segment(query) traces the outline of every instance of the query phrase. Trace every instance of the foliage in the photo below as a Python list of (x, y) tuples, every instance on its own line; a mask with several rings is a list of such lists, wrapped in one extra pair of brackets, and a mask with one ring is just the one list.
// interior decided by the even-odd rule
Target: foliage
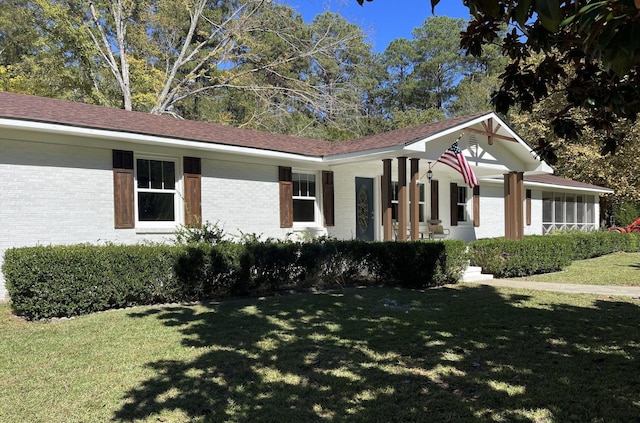
[(20, 0), (1, 3), (0, 16), (0, 87), (13, 91), (101, 104), (110, 106), (291, 134), (340, 139), (361, 135), (364, 130), (359, 122), (364, 116), (362, 101), (369, 65), (373, 57), (362, 30), (338, 15), (328, 13), (319, 15), (313, 23), (307, 23), (289, 6), (262, 0), (178, 0), (100, 0), (89, 2), (74, 0)]
[[(606, 133), (587, 127), (583, 129), (579, 137), (573, 140), (561, 140), (554, 132), (549, 116), (566, 108), (568, 104), (562, 93), (556, 92), (535, 104), (530, 112), (512, 111), (508, 116), (508, 120), (516, 132), (532, 146), (538, 155), (554, 166), (555, 173), (559, 176), (574, 180), (606, 187), (614, 190), (614, 194), (608, 194), (601, 197), (602, 211), (609, 215), (618, 204), (627, 200), (640, 201), (640, 180), (633, 176), (640, 172), (640, 162), (636, 159), (640, 154), (640, 143), (634, 142), (640, 135), (640, 123), (620, 122), (614, 126), (615, 130), (626, 133), (625, 141), (618, 144), (616, 154), (604, 154), (603, 146), (607, 137)], [(574, 109), (571, 113), (571, 118), (585, 123), (589, 119), (588, 113)], [(534, 64), (541, 60), (541, 56), (531, 59)], [(564, 85), (560, 84), (557, 88), (561, 92)]]
[(558, 271), (563, 269), (573, 261), (596, 257), (620, 251), (629, 252), (640, 252), (640, 234), (623, 234), (615, 232), (598, 231), (586, 233), (579, 231), (561, 231), (549, 236), (528, 236), (521, 240), (489, 239), (478, 240), (470, 243), (469, 247), (472, 264), (482, 267), (484, 273), (489, 273), (499, 277), (519, 277)]
[(515, 277), (557, 271), (569, 265), (573, 257), (572, 244), (568, 239), (561, 237), (539, 236), (530, 236), (520, 240), (508, 240), (499, 238), (478, 240), (470, 243), (469, 248), (471, 259), (473, 265), (482, 267), (483, 273), (488, 273), (498, 277)]
[(466, 20), (442, 16), (427, 18), (421, 26), (413, 30), (413, 39), (394, 39), (379, 57), (380, 66), (384, 69), (379, 74), (380, 83), (375, 93), (380, 109), (381, 114), (389, 119), (390, 130), (444, 119), (451, 116), (457, 116), (490, 110), (489, 100), (492, 87), (497, 85), (497, 77), (505, 64), (498, 50), (487, 49), (481, 57), (465, 56), (460, 47), (460, 32), (465, 28)]
[(305, 243), (272, 240), (237, 243), (217, 239), (213, 242), (191, 242), (181, 245), (92, 246), (88, 245), (21, 248), (6, 250), (3, 268), (13, 308), (17, 314), (32, 319), (79, 315), (114, 308), (154, 303), (200, 300), (233, 296), (266, 294), (286, 290), (356, 283), (379, 283), (405, 287), (420, 288), (457, 282), (467, 261), (463, 241), (394, 243), (372, 243), (323, 239)]
[(183, 225), (175, 231), (175, 242), (180, 245), (189, 245), (202, 243), (212, 245), (217, 245), (225, 239), (225, 234), (223, 229), (219, 226), (218, 222), (211, 224), (213, 223), (207, 221), (198, 225)]
[[(564, 85), (562, 93), (568, 106), (551, 114), (554, 132), (562, 139), (576, 139), (586, 126), (603, 132), (602, 146), (606, 152), (612, 152), (625, 140), (625, 134), (614, 127), (618, 122), (626, 120), (635, 121), (640, 109), (640, 17), (637, 0), (607, 0), (592, 2), (581, 0), (563, 1), (557, 0), (521, 1), (470, 0), (463, 3), (468, 7), (473, 18), (462, 33), (461, 46), (470, 55), (481, 56), (486, 46), (499, 45), (509, 62), (502, 75), (500, 88), (495, 92), (492, 101), (497, 111), (506, 114), (514, 105), (529, 112), (534, 104), (552, 94), (560, 82)], [(582, 122), (571, 115), (577, 109), (588, 115)], [(534, 65), (529, 58), (542, 53), (543, 59)], [(430, 0), (434, 10), (441, 0)], [(365, 0), (357, 0), (361, 6)]]
[[(480, 55), (485, 45), (499, 43), (510, 62), (501, 77), (503, 83), (492, 99), (498, 113), (505, 113), (515, 105), (529, 112), (535, 103), (552, 94), (562, 84), (561, 94), (566, 102), (566, 107), (551, 114), (553, 130), (561, 139), (577, 139), (586, 126), (602, 132), (601, 145), (605, 152), (612, 152), (625, 140), (625, 134), (614, 127), (617, 123), (626, 120), (634, 121), (640, 109), (640, 85), (638, 79), (638, 61), (640, 57), (640, 16), (633, 1), (608, 0), (597, 2), (548, 0), (533, 2), (505, 2), (472, 0), (467, 3), (474, 18), (463, 33), (461, 44), (468, 54)], [(534, 64), (528, 59), (541, 53), (543, 58)], [(505, 35), (500, 34), (500, 25), (508, 25), (509, 29)], [(578, 119), (572, 114), (578, 110), (586, 118)], [(431, 0), (434, 7), (440, 0)]]
[(73, 246), (44, 246), (10, 249), (5, 252), (3, 269), (14, 312), (32, 319), (79, 315), (97, 311), (134, 305), (160, 303), (171, 300), (184, 299), (173, 273), (173, 267), (180, 249), (158, 245), (112, 246), (77, 245)]
[(614, 209), (614, 216), (616, 225), (625, 227), (629, 225), (639, 218), (640, 218), (640, 208), (637, 203), (633, 201), (628, 200), (620, 203)]

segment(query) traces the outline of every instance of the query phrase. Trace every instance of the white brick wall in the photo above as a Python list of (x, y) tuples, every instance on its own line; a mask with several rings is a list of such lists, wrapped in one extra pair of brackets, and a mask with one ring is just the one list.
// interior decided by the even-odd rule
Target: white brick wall
[(280, 229), (279, 212), (279, 198), (278, 167), (274, 165), (248, 164), (240, 162), (205, 159), (202, 162), (202, 202), (203, 220), (218, 224), (228, 235), (239, 236), (243, 233), (259, 235), (263, 237), (272, 237), (283, 238), (291, 229)]
[[(0, 267), (6, 248), (41, 245), (58, 245), (82, 243), (96, 244), (105, 242), (132, 243), (145, 239), (158, 240), (166, 236), (136, 234), (134, 230), (114, 230), (112, 149), (102, 149), (0, 139), (0, 247)], [(0, 272), (0, 301), (6, 297), (4, 278)]]

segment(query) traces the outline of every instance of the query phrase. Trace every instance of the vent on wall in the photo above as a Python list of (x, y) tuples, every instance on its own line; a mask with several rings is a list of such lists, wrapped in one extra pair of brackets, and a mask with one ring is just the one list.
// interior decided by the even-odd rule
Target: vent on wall
[(469, 149), (470, 152), (472, 157), (478, 157), (479, 151), (478, 141), (477, 140), (475, 134), (470, 134), (469, 137), (468, 141)]

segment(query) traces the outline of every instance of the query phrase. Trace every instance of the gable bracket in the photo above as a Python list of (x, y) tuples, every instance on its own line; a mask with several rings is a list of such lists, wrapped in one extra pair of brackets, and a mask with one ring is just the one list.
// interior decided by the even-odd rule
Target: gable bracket
[(481, 123), (484, 129), (485, 130), (480, 130), (473, 128), (468, 127), (463, 130), (465, 131), (482, 135), (487, 136), (489, 145), (493, 145), (494, 138), (497, 138), (513, 142), (517, 142), (517, 140), (513, 137), (502, 135), (497, 133), (501, 126), (499, 123), (495, 128), (493, 125), (493, 119), (489, 119), (488, 123), (483, 121)]

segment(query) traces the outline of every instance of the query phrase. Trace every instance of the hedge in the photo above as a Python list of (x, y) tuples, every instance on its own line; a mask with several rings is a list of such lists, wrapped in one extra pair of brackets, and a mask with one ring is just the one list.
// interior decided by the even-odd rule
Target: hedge
[(519, 277), (562, 270), (574, 260), (586, 259), (613, 253), (618, 251), (633, 252), (640, 252), (640, 233), (622, 233), (602, 231), (588, 232), (571, 231), (573, 232), (562, 232), (548, 236), (528, 236), (521, 240), (507, 240), (502, 238), (486, 239), (474, 241), (469, 244), (470, 263), (482, 267), (484, 273), (490, 273), (497, 277)]
[(365, 242), (324, 240), (308, 243), (282, 242), (262, 242), (174, 245), (107, 245), (41, 246), (6, 250), (3, 269), (14, 313), (30, 319), (36, 319), (79, 315), (103, 310), (139, 305), (200, 300), (232, 296), (264, 294), (284, 290), (360, 282), (392, 285), (410, 288), (423, 288), (456, 282), (461, 276), (468, 262), (463, 241), (369, 243)]
[(471, 259), (473, 265), (482, 267), (483, 273), (490, 273), (497, 277), (516, 277), (558, 271), (569, 265), (573, 257), (572, 244), (567, 238), (551, 236), (528, 236), (521, 240), (508, 240), (501, 238), (477, 240), (470, 243), (469, 248)]

